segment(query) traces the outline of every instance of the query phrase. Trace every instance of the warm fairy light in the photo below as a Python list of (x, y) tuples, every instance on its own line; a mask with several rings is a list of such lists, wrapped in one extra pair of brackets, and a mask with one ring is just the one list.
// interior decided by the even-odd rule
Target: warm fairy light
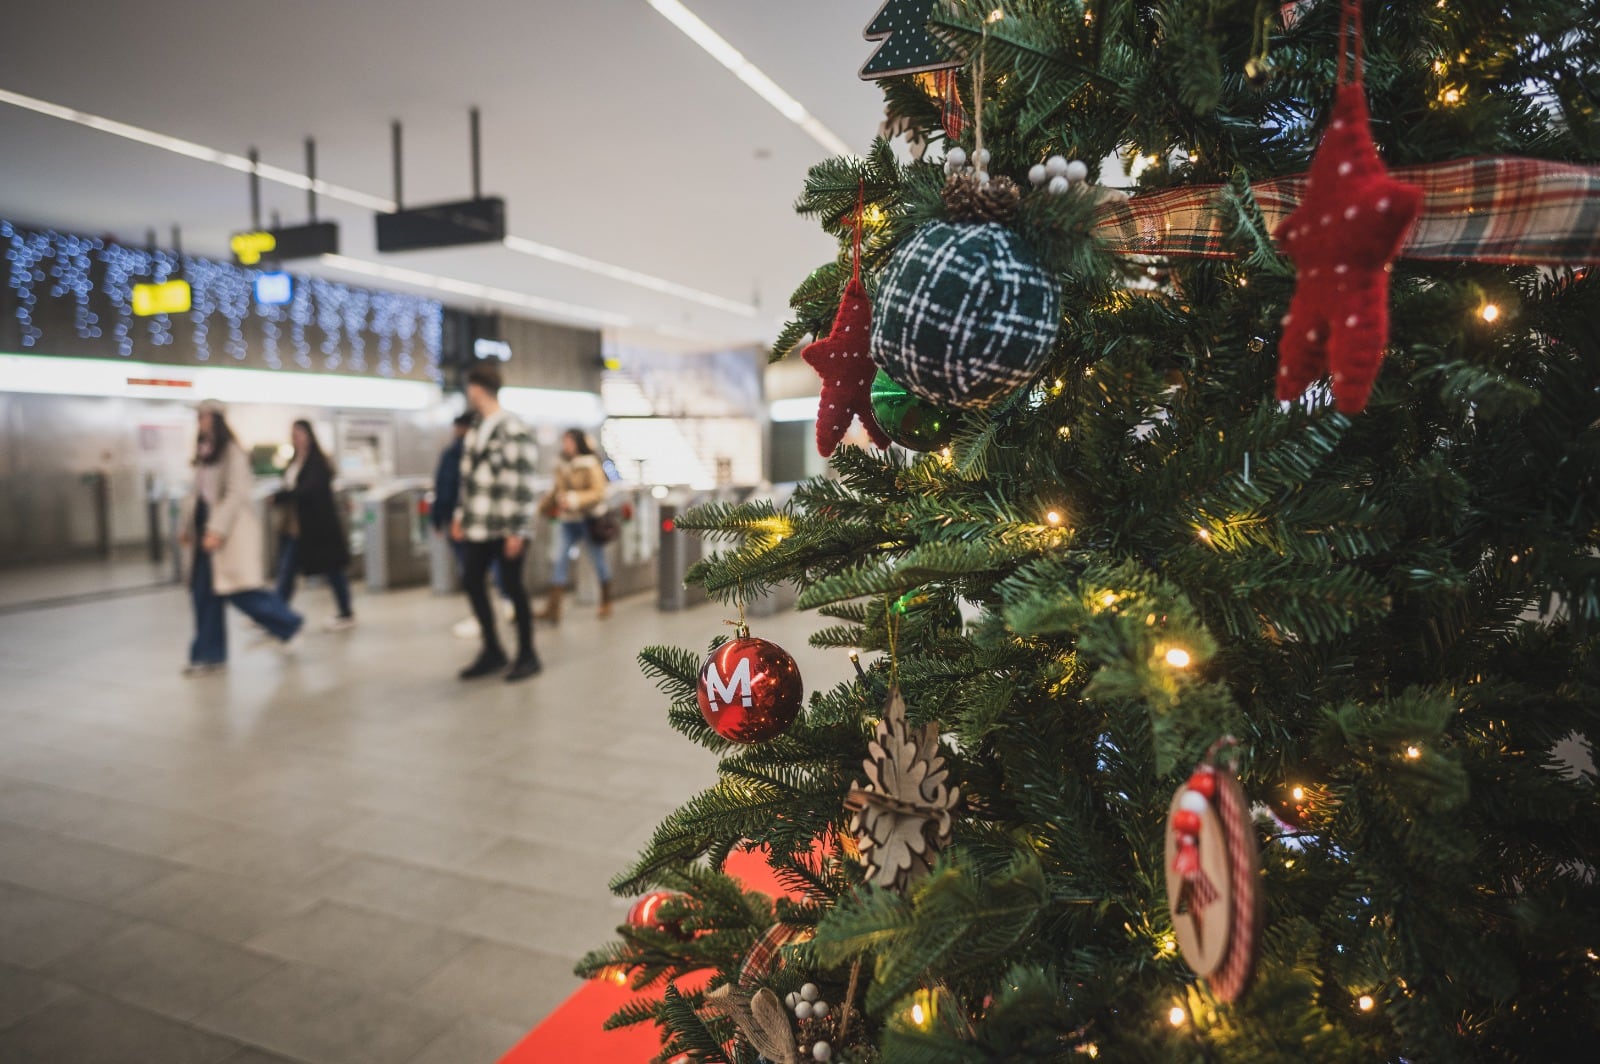
[(1375, 1001), (1371, 995), (1362, 994), (1358, 1000), (1358, 1006), (1361, 1011), (1369, 1011), (1373, 1009), (1375, 1005)]
[(1087, 1056), (1093, 1059), (1098, 1057), (1098, 1046), (1094, 1043), (1087, 1043), (1076, 1046), (1076, 1052)]
[(1405, 751), (1405, 757), (1411, 760), (1415, 760), (1421, 758), (1421, 749), (1415, 745), (1408, 745)]
[(995, 8), (987, 17), (986, 22), (991, 24), (1004, 19), (1004, 14), (1003, 10), (999, 8)]
[(1444, 74), (1447, 68), (1446, 64), (1441, 60), (1436, 60), (1433, 64), (1433, 72), (1440, 75)]
[(1116, 592), (1108, 591), (1101, 596), (1101, 605), (1105, 607), (1109, 607), (1115, 604), (1117, 600)]
[(1054, 527), (1059, 527), (1063, 519), (1061, 514), (1058, 511), (1052, 510), (1045, 514), (1046, 523)]
[(883, 210), (878, 205), (872, 205), (865, 208), (862, 214), (862, 221), (869, 226), (881, 226), (885, 220), (886, 216)]
[(934, 1020), (937, 1010), (936, 1000), (933, 991), (927, 988), (919, 988), (915, 993), (909, 1015), (914, 1025), (919, 1029), (928, 1030)]
[(1302, 786), (1296, 785), (1291, 789), (1291, 797), (1296, 802), (1304, 801), (1305, 791)]
[(1480, 309), (1479, 314), (1483, 321), (1487, 323), (1493, 323), (1498, 319), (1501, 313), (1500, 309), (1497, 304), (1491, 303), (1487, 303)]
[(1176, 956), (1178, 947), (1175, 935), (1169, 932), (1162, 935), (1157, 941), (1157, 958)]
[(1175, 1005), (1169, 1010), (1168, 1017), (1169, 1023), (1174, 1027), (1180, 1027), (1187, 1021), (1187, 1012), (1181, 1005)]
[(1167, 650), (1165, 656), (1166, 663), (1173, 667), (1180, 669), (1188, 667), (1191, 662), (1191, 655), (1182, 648), (1175, 647)]
[(1198, 538), (1204, 542), (1209, 543), (1211, 542), (1211, 537), (1209, 531), (1204, 528), (1200, 528), (1197, 532)]
[(1455, 88), (1449, 88), (1441, 96), (1442, 102), (1448, 105), (1455, 105), (1460, 103), (1462, 98), (1462, 92)]

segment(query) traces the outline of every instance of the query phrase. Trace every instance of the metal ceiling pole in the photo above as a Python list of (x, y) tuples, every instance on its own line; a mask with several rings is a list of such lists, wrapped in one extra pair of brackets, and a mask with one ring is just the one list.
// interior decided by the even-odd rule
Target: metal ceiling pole
[(251, 165), (249, 177), (251, 212), (252, 231), (261, 231), (261, 207), (259, 165), (259, 152), (255, 147), (251, 147), (247, 155)]
[(314, 224), (317, 220), (316, 162), (316, 147), (314, 138), (306, 137), (305, 144), (306, 173), (309, 180), (307, 195), (308, 203), (309, 221)]
[(472, 195), (474, 200), (481, 199), (481, 133), (480, 112), (478, 107), (474, 106), (469, 111), (470, 129), (471, 173), (472, 177)]
[(391, 125), (392, 143), (392, 155), (395, 209), (398, 213), (403, 208), (402, 183), (402, 126), (400, 120), (393, 120)]

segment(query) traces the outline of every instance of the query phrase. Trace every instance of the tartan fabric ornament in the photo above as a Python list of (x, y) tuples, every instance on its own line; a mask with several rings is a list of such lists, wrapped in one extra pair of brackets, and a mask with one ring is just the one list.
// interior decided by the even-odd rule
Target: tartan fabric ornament
[[(1283, 321), (1277, 391), (1279, 400), (1292, 400), (1331, 370), (1335, 406), (1347, 415), (1360, 412), (1366, 406), (1389, 337), (1389, 270), (1422, 204), (1422, 189), (1393, 180), (1384, 169), (1372, 139), (1361, 71), (1361, 22), (1359, 0), (1344, 0), (1338, 87), (1330, 126), (1315, 154), (1307, 179), (1308, 195), (1275, 234), (1299, 272), (1295, 293)], [(1344, 41), (1354, 37), (1355, 58), (1347, 81)]]
[(1054, 279), (1036, 263), (1019, 236), (1000, 224), (962, 225), (938, 222), (927, 224), (896, 251), (880, 279), (870, 352), (875, 363), (911, 392), (945, 409), (969, 409), (989, 406), (1037, 376), (1054, 345), (1060, 325), (1059, 289)]

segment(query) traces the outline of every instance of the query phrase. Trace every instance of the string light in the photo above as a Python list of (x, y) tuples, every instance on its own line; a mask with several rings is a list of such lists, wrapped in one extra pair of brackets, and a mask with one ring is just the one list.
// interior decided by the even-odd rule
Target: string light
[(1415, 745), (1408, 745), (1405, 751), (1405, 757), (1410, 760), (1415, 760), (1421, 758), (1421, 749)]
[(1209, 544), (1211, 541), (1211, 537), (1209, 531), (1203, 527), (1197, 530), (1197, 537), (1202, 541)]
[(1187, 1019), (1187, 1011), (1180, 1005), (1175, 1005), (1169, 1010), (1168, 1017), (1168, 1022), (1174, 1027), (1179, 1027), (1183, 1026)]
[(1487, 303), (1480, 309), (1479, 314), (1483, 321), (1487, 323), (1493, 323), (1500, 317), (1501, 311), (1497, 304), (1491, 303)]
[(1300, 802), (1304, 800), (1305, 796), (1305, 790), (1301, 785), (1296, 785), (1291, 790), (1291, 797), (1296, 802)]
[(1117, 596), (1115, 592), (1109, 591), (1105, 591), (1101, 597), (1101, 605), (1105, 607), (1109, 607), (1115, 604), (1117, 600)]
[(1005, 17), (1003, 10), (999, 8), (995, 8), (987, 17), (986, 22), (991, 24), (1000, 21)]
[(917, 991), (910, 1012), (910, 1017), (914, 1025), (919, 1029), (926, 1030), (932, 1024), (936, 1011), (935, 1000), (932, 991), (922, 988)]
[(1369, 1011), (1373, 1009), (1375, 1005), (1375, 999), (1370, 995), (1363, 994), (1359, 998), (1357, 1003), (1361, 1011)]
[(1061, 514), (1058, 511), (1052, 510), (1046, 513), (1045, 517), (1046, 523), (1053, 527), (1059, 527), (1063, 519)]
[(1191, 656), (1184, 648), (1174, 647), (1167, 650), (1165, 654), (1165, 659), (1168, 665), (1180, 669), (1188, 667), (1191, 663)]
[(1459, 104), (1462, 98), (1462, 92), (1455, 88), (1450, 88), (1445, 90), (1441, 97), (1443, 103), (1452, 106)]

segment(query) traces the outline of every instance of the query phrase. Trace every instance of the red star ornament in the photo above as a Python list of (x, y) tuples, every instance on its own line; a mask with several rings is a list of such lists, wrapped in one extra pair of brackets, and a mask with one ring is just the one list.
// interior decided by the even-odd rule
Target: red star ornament
[(859, 277), (853, 276), (845, 288), (841, 304), (828, 335), (808, 345), (802, 352), (802, 357), (822, 378), (822, 386), (816, 433), (818, 452), (825, 457), (831, 456), (845, 435), (854, 417), (858, 417), (872, 441), (880, 448), (888, 448), (892, 442), (875, 420), (871, 407), (870, 384), (877, 370), (868, 353), (871, 324), (871, 304)]
[(1307, 180), (1307, 196), (1278, 229), (1276, 237), (1298, 269), (1297, 288), (1283, 322), (1277, 390), (1279, 400), (1292, 400), (1330, 371), (1336, 408), (1347, 415), (1360, 412), (1367, 403), (1388, 340), (1390, 265), (1420, 209), (1424, 195), (1420, 188), (1391, 179), (1380, 161), (1372, 139), (1364, 90), (1358, 81), (1339, 86), (1330, 126), (1314, 157)]

